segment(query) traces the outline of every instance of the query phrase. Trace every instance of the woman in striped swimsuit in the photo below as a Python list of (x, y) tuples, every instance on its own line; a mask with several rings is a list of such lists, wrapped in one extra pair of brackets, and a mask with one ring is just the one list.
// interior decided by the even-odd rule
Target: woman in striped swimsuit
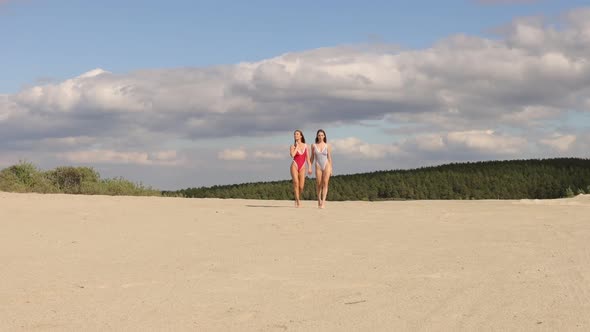
[(312, 144), (312, 151), (311, 162), (315, 161), (317, 191), (318, 205), (319, 208), (324, 208), (326, 199), (327, 197), (329, 180), (332, 173), (332, 167), (331, 146), (327, 144), (327, 138), (324, 129), (319, 129), (316, 135), (315, 144)]
[(295, 130), (294, 135), (294, 144), (290, 148), (290, 154), (293, 159), (291, 166), (291, 173), (295, 198), (295, 206), (300, 208), (300, 195), (303, 191), (304, 187), (305, 177), (306, 163), (309, 165), (308, 174), (312, 174), (312, 166), (304, 136), (300, 130)]

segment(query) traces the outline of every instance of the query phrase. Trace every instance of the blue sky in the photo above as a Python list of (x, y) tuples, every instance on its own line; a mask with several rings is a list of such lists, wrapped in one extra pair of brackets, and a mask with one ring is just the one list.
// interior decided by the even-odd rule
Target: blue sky
[(0, 93), (13, 93), (23, 86), (47, 79), (66, 79), (98, 67), (119, 73), (146, 68), (163, 68), (205, 66), (261, 60), (285, 53), (336, 45), (378, 42), (397, 44), (407, 48), (425, 48), (440, 39), (457, 33), (492, 36), (492, 28), (509, 23), (514, 17), (534, 15), (557, 16), (567, 9), (583, 5), (584, 1), (537, 1), (503, 4), (481, 4), (476, 1), (463, 0), (445, 1), (372, 1), (363, 5), (356, 1), (301, 1), (293, 2), (269, 1), (122, 1), (5, 0), (0, 8), (0, 29), (4, 43), (0, 72)]
[(585, 1), (495, 1), (491, 0), (419, 1), (321, 1), (280, 2), (276, 1), (123, 1), (0, 0), (0, 35), (3, 41), (0, 63), (0, 168), (26, 159), (44, 168), (66, 165), (92, 165), (105, 176), (122, 176), (164, 189), (175, 189), (195, 186), (288, 178), (289, 159), (286, 150), (294, 129), (303, 128), (309, 138), (322, 126), (335, 146), (335, 174), (424, 166), (454, 161), (572, 156), (586, 157), (588, 106), (588, 74), (589, 8)]

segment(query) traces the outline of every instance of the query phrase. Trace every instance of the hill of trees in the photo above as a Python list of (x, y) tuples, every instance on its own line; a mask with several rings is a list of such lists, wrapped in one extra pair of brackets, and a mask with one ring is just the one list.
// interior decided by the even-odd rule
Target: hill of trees
[[(335, 176), (331, 177), (328, 199), (337, 201), (348, 200), (397, 200), (442, 199), (547, 199), (573, 196), (577, 194), (590, 193), (590, 160), (577, 158), (557, 158), (555, 159), (538, 159), (457, 163), (407, 170), (380, 171), (368, 173)], [(291, 180), (280, 181), (249, 183), (185, 189), (171, 192), (163, 192), (164, 195), (169, 195), (200, 198), (234, 198), (287, 200), (294, 199)], [(314, 178), (307, 178), (302, 198), (308, 200), (316, 199)]]

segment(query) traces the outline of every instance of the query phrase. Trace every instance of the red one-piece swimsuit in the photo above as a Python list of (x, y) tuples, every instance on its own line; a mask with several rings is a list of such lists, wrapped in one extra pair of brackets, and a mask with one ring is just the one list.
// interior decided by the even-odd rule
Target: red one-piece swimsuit
[(298, 170), (299, 172), (305, 164), (307, 157), (307, 147), (306, 145), (302, 154), (299, 150), (296, 150), (296, 153), (294, 157), (293, 156), (293, 161), (297, 164)]

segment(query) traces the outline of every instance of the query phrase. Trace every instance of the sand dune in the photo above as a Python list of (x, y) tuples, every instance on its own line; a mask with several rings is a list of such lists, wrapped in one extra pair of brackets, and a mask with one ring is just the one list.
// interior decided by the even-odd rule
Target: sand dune
[(453, 330), (590, 330), (590, 195), (558, 200), (484, 201), (334, 202), (329, 202), (325, 210), (316, 209), (314, 202), (304, 202), (304, 208), (294, 209), (291, 201), (269, 201), (22, 194), (0, 193), (0, 330), (79, 330), (332, 331)]

